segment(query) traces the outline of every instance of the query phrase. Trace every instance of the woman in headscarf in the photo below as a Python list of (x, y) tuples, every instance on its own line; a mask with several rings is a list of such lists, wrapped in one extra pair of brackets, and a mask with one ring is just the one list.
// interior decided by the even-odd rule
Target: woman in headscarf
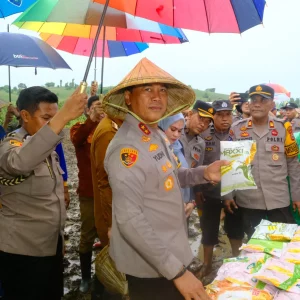
[[(185, 125), (185, 119), (183, 114), (181, 113), (169, 117), (159, 122), (159, 126), (165, 133), (170, 143), (175, 155), (176, 155), (180, 162), (182, 167), (189, 168), (188, 164), (185, 158), (184, 153), (183, 147), (179, 139), (183, 132)], [(191, 188), (181, 188), (184, 204), (185, 202), (185, 209), (186, 217), (188, 218), (194, 209), (194, 205), (191, 199)]]

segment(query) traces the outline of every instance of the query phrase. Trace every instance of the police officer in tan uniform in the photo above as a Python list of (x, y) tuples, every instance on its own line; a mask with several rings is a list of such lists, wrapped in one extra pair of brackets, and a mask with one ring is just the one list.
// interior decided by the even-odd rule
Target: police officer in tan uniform
[(191, 169), (182, 168), (171, 151), (166, 136), (158, 127), (158, 121), (169, 114), (173, 114), (185, 108), (183, 102), (189, 107), (194, 100), (195, 95), (192, 90), (146, 59), (143, 59), (124, 80), (105, 97), (103, 102), (105, 110), (108, 115), (118, 115), (121, 111), (128, 112), (124, 122), (109, 145), (106, 154), (104, 165), (109, 177), (109, 182), (112, 189), (113, 200), (112, 231), (110, 242), (110, 253), (119, 271), (126, 273), (129, 284), (130, 299), (134, 300), (187, 299), (209, 299), (201, 283), (187, 268), (193, 258), (188, 240), (185, 214), (180, 186), (185, 187), (206, 181), (220, 181), (220, 167), (224, 162), (217, 162), (211, 166)]
[(199, 166), (203, 164), (205, 148), (205, 143), (200, 134), (204, 132), (209, 126), (213, 119), (213, 109), (211, 105), (203, 101), (197, 100), (194, 105), (192, 110), (188, 112), (185, 131), (180, 140), (183, 146), (186, 160), (188, 164), (191, 168)]
[(286, 112), (286, 121), (291, 123), (293, 130), (294, 134), (295, 133), (300, 131), (300, 117), (297, 111), (295, 110), (299, 107), (298, 106), (296, 103), (290, 102), (284, 107), (283, 108)]
[[(213, 249), (215, 245), (219, 243), (218, 239), (220, 222), (220, 215), (223, 205), (221, 198), (221, 184), (215, 185), (208, 183), (200, 186), (200, 189), (204, 198), (201, 220), (202, 238), (202, 242), (204, 250), (204, 267), (201, 273), (202, 276), (206, 276), (211, 272), (212, 268)], [(204, 140), (206, 144), (204, 160), (204, 165), (208, 165), (220, 159), (220, 142), (228, 140), (230, 127), (232, 123), (232, 111), (233, 107), (229, 100), (220, 100), (213, 102), (212, 106), (214, 109), (214, 123), (201, 136)], [(236, 214), (232, 215), (227, 213), (225, 217), (224, 223), (227, 234), (231, 244), (233, 256), (238, 256), (244, 234), (241, 217)]]
[(233, 208), (241, 211), (246, 232), (250, 238), (260, 221), (267, 218), (273, 222), (294, 223), (293, 217), (289, 209), (290, 201), (289, 196), (288, 183), (286, 177), (290, 176), (291, 191), (294, 209), (300, 211), (300, 169), (297, 156), (298, 154), (298, 147), (295, 141), (291, 124), (288, 122), (284, 123), (280, 120), (275, 118), (270, 118), (269, 111), (273, 107), (274, 91), (272, 88), (265, 85), (252, 86), (249, 92), (250, 98), (250, 106), (251, 118), (245, 119), (233, 124), (230, 133), (229, 140), (255, 140), (257, 145), (257, 151), (252, 164), (252, 172), (257, 188), (250, 192), (246, 190), (239, 190), (235, 191), (237, 206), (233, 200), (232, 193), (224, 196), (226, 208), (233, 213)]
[(63, 234), (66, 215), (62, 171), (57, 154), (54, 150), (64, 137), (62, 130), (68, 122), (80, 116), (83, 112), (87, 102), (87, 95), (79, 93), (79, 88), (66, 102), (59, 112), (57, 95), (42, 87), (31, 87), (21, 91), (17, 101), (17, 105), (22, 121), (22, 127), (16, 131), (9, 134), (0, 144), (0, 169), (1, 199), (2, 207), (0, 211), (0, 280), (3, 285), (5, 299), (60, 300), (63, 292), (63, 271), (62, 267), (63, 247)]

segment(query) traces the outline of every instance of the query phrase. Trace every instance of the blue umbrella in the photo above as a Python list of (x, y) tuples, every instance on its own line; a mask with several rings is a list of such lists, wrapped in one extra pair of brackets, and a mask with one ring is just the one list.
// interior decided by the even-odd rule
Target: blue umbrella
[(0, 47), (0, 65), (12, 66), (17, 67), (32, 67), (36, 68), (39, 67), (43, 68), (60, 69), (71, 69), (70, 67), (58, 53), (58, 52), (51, 47), (46, 43), (38, 38), (22, 34), (15, 33), (1, 32), (0, 35), (0, 44), (6, 47)]
[[(58, 53), (56, 50), (43, 41), (35, 37), (22, 34), (13, 33), (5, 32), (0, 32), (0, 45), (5, 45), (5, 47), (0, 47), (0, 65), (18, 67), (26, 67), (60, 69), (71, 69), (70, 67)], [(11, 103), (10, 76), (10, 68), (9, 71), (9, 100)]]
[(0, 18), (4, 18), (14, 14), (20, 13), (24, 11), (37, 1), (38, 0), (1, 0), (0, 3)]

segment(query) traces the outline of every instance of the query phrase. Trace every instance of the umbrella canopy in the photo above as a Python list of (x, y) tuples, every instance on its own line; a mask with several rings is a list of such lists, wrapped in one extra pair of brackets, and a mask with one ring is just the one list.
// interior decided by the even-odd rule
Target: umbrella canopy
[(286, 90), (282, 85), (275, 83), (265, 83), (265, 85), (267, 85), (274, 89), (275, 94), (274, 95), (274, 100), (276, 104), (285, 103), (289, 101), (290, 101), (291, 93)]
[(286, 94), (287, 97), (290, 97), (291, 95), (291, 93), (287, 91), (284, 87), (278, 84), (272, 83), (266, 83), (265, 85), (272, 87), (274, 89), (275, 93), (282, 94)]
[(291, 93), (287, 91), (284, 87), (278, 84), (272, 83), (267, 83), (265, 84), (273, 88), (275, 92), (274, 99), (274, 100), (276, 104), (285, 103), (289, 101), (291, 96)]
[[(20, 16), (16, 20), (13, 24), (22, 29), (27, 29), (43, 33), (48, 33), (69, 36), (73, 36), (87, 38), (94, 38), (103, 10), (104, 6), (89, 0), (40, 0), (36, 2)], [(135, 24), (134, 18), (123, 12), (110, 8), (108, 9), (105, 16), (104, 24), (106, 27), (131, 28), (137, 29), (139, 24)], [(161, 34), (178, 37), (179, 38), (186, 38), (182, 31), (175, 28), (154, 22), (151, 22), (146, 24), (148, 25), (147, 30)], [(125, 34), (119, 28), (118, 32), (113, 32), (113, 29), (108, 29), (107, 32), (115, 36), (119, 34)], [(124, 41), (124, 37), (121, 39), (117, 39)], [(114, 36), (111, 40), (116, 39)], [(136, 42), (140, 40), (135, 40)]]
[(12, 66), (17, 67), (37, 67), (57, 69), (71, 69), (70, 67), (58, 53), (51, 47), (43, 41), (35, 37), (22, 34), (2, 32), (0, 34), (0, 44), (6, 47), (0, 47), (0, 65)]
[(3, 0), (1, 1), (0, 2), (0, 18), (4, 18), (14, 14), (19, 13), (24, 11), (34, 3), (38, 0)]
[[(55, 48), (69, 53), (74, 54), (85, 56), (90, 56), (91, 51), (93, 43), (93, 40), (91, 39), (80, 38), (46, 34), (41, 34), (40, 37), (47, 43), (51, 46)], [(128, 56), (138, 53), (140, 53), (149, 48), (149, 46), (145, 43), (110, 41), (105, 40), (104, 57), (111, 58), (115, 57)], [(96, 49), (95, 56), (101, 57), (103, 52), (103, 40), (98, 40)]]
[[(167, 35), (162, 34), (153, 32), (137, 30), (121, 28), (111, 27), (105, 27), (105, 39), (111, 41), (134, 42), (149, 43), (172, 44), (178, 44), (188, 42), (187, 38), (181, 29), (177, 29), (179, 37)], [(56, 32), (55, 27), (51, 27), (50, 24), (52, 23), (46, 23), (48, 25), (48, 32), (39, 34), (43, 40), (51, 38), (59, 39), (59, 36), (62, 40), (64, 36), (71, 37), (81, 38), (88, 39), (95, 39), (95, 37), (98, 26), (90, 26), (90, 31), (75, 31), (62, 30), (58, 35), (52, 32)], [(104, 33), (104, 27), (103, 27), (100, 34), (99, 39), (103, 39)], [(30, 29), (31, 27), (27, 25), (27, 29)], [(70, 24), (66, 24), (66, 28)], [(85, 25), (77, 25), (83, 27)]]
[[(135, 16), (151, 20), (171, 26), (206, 32), (213, 33), (241, 33), (257, 25), (262, 23), (265, 4), (265, 0), (174, 0), (170, 1), (160, 0), (151, 1), (147, 0), (110, 0), (108, 6)], [(104, 4), (107, 0), (90, 0), (97, 3)]]

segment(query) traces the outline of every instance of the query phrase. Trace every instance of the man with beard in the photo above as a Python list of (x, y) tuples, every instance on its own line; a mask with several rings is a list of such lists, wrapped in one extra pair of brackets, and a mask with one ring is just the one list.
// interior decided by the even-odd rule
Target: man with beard
[(290, 223), (294, 223), (294, 219), (289, 209), (290, 201), (287, 176), (290, 178), (291, 192), (294, 210), (300, 211), (300, 203), (299, 199), (300, 191), (300, 167), (298, 161), (298, 147), (295, 141), (291, 124), (288, 122), (284, 123), (280, 120), (269, 116), (269, 112), (273, 106), (274, 91), (271, 87), (264, 85), (257, 85), (250, 88), (250, 109), (251, 117), (235, 123), (231, 128), (229, 140), (252, 140), (256, 141), (257, 152), (252, 163), (252, 172), (257, 188), (252, 190), (239, 190), (235, 191), (236, 203), (233, 199), (232, 193), (224, 196), (226, 209), (233, 214), (233, 209), (238, 209), (242, 215), (245, 231), (250, 239), (255, 229), (262, 219), (267, 219), (273, 222)]
[[(202, 238), (202, 242), (204, 250), (204, 266), (201, 271), (201, 276), (206, 276), (211, 272), (212, 268), (213, 249), (215, 245), (219, 243), (218, 238), (220, 222), (220, 214), (223, 207), (221, 196), (221, 188), (220, 184), (214, 185), (208, 183), (201, 186), (201, 190), (204, 200), (201, 220)], [(220, 159), (220, 141), (228, 141), (230, 127), (232, 124), (232, 104), (227, 100), (220, 100), (213, 102), (212, 106), (214, 109), (214, 122), (201, 136), (204, 140), (206, 144), (204, 160), (203, 164), (208, 165)], [(224, 221), (225, 229), (228, 235), (232, 249), (232, 256), (239, 256), (239, 249), (242, 243), (242, 239), (244, 236), (244, 232), (242, 226), (242, 220), (239, 215), (226, 213)]]

